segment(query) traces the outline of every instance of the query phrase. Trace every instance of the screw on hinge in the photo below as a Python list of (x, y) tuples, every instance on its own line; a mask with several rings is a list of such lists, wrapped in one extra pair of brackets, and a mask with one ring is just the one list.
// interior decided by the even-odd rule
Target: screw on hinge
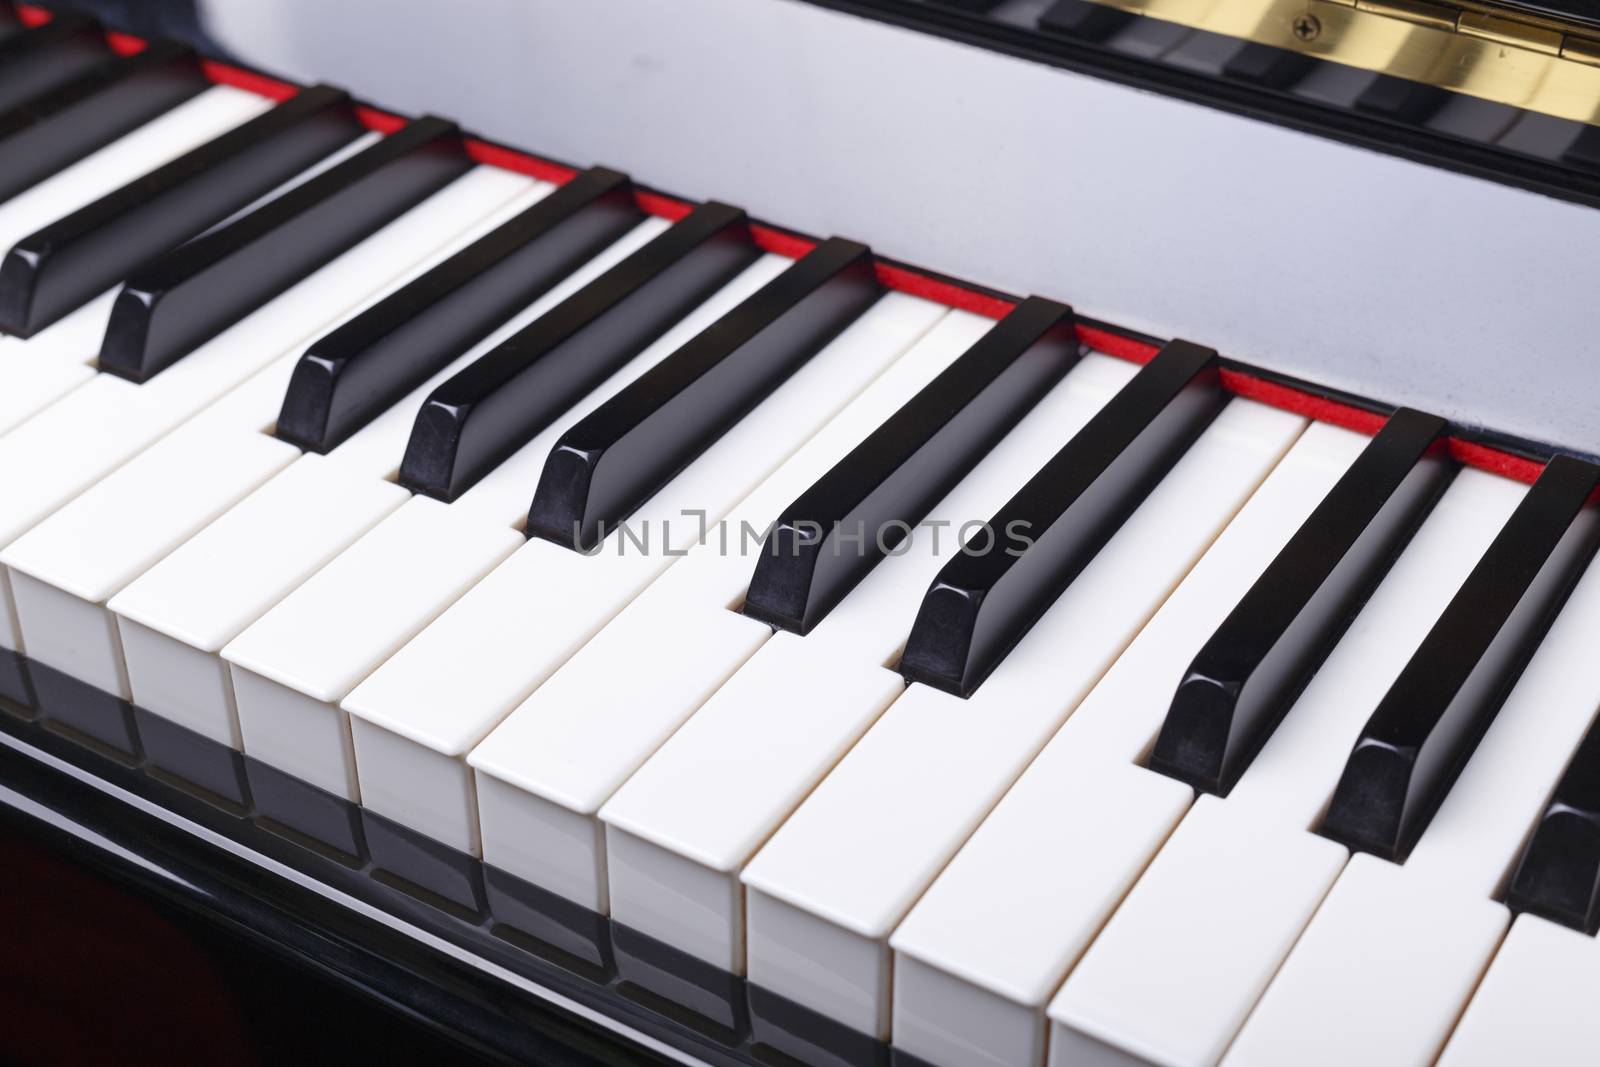
[(1319, 19), (1308, 12), (1297, 17), (1292, 24), (1292, 32), (1297, 39), (1303, 42), (1309, 42), (1315, 40), (1320, 34), (1322, 28)]

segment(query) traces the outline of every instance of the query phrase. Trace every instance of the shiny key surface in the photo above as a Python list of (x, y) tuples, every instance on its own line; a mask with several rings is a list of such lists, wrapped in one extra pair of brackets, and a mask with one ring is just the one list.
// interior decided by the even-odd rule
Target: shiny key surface
[(204, 90), (207, 86), (192, 50), (178, 43), (157, 41), (133, 56), (111, 56), (63, 85), (28, 99), (0, 115), (0, 202), (10, 198)]
[[(909, 531), (1076, 361), (1078, 353), (1071, 309), (1051, 301), (1034, 298), (1024, 301), (960, 358), (780, 513), (756, 563), (743, 609), (746, 615), (773, 626), (804, 635), (895, 545), (881, 535), (898, 527)], [(846, 538), (866, 547), (852, 551), (843, 547)]]
[(457, 128), (442, 120), (424, 117), (232, 221), (143, 265), (128, 278), (115, 302), (100, 353), (100, 368), (132, 381), (145, 382), (190, 351), (403, 214), (468, 171), (473, 165), (461, 150)]
[(594, 548), (605, 536), (851, 323), (880, 295), (869, 248), (854, 241), (825, 240), (728, 314), (569, 429), (554, 446), (541, 474), (527, 521), (528, 533), (580, 551)]
[(1563, 455), (1551, 461), (1478, 564), (1368, 722), (1354, 746), (1321, 828), (1323, 833), (1350, 846), (1390, 859), (1404, 859), (1497, 711), (1600, 542), (1600, 514), (1586, 504), (1600, 480), (1600, 468)]
[(77, 75), (98, 65), (111, 55), (97, 24), (85, 16), (63, 12), (44, 24), (0, 37), (0, 110), (10, 110), (73, 79)]
[(1211, 421), (1224, 404), (1214, 351), (1176, 340), (1164, 347), (1117, 399), (1034, 476), (933, 580), (913, 624), (899, 669), (905, 678), (962, 696), (970, 695), (1061, 590), (1066, 587)]
[(1201, 649), (1177, 689), (1150, 760), (1150, 766), (1204, 791), (1226, 793), (1357, 613), (1454, 473), (1439, 451), (1445, 423), (1434, 416), (1404, 409), (1393, 416)]
[(27, 337), (124, 277), (133, 267), (194, 237), (359, 136), (361, 131), (344, 92), (315, 86), (280, 105), (35, 232), (19, 241), (0, 263), (0, 329)]
[(294, 370), (277, 421), (274, 434), (311, 452), (329, 452), (396, 400), (563, 279), (641, 220), (625, 175), (597, 167), (577, 177), (404, 288), (314, 343)]
[(446, 501), (455, 500), (586, 392), (660, 336), (757, 257), (760, 251), (750, 242), (744, 212), (726, 205), (704, 204), (645, 247), (438, 388), (422, 409), (401, 465), (400, 481), (414, 492)]
[(1537, 822), (1512, 878), (1506, 900), (1514, 909), (1543, 917), (1593, 936), (1600, 925), (1600, 723), (1586, 733)]

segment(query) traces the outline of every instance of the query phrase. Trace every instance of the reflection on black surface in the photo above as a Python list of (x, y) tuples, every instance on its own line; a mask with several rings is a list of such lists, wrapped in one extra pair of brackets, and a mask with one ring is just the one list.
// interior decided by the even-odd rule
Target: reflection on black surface
[[(0, 784), (60, 813), (61, 820), (121, 841), (154, 870), (232, 858), (183, 830), (141, 836), (133, 826), (133, 810), (39, 762), (53, 760), (88, 772), (103, 788), (130, 792), (193, 826), (221, 833), (253, 856), (239, 900), (195, 884), (192, 901), (218, 918), (280, 888), (262, 864), (277, 862), (428, 933), (710, 1063), (909, 1064), (881, 1043), (768, 994), (757, 994), (734, 976), (427, 838), (59, 672), (0, 648)], [(244, 1007), (246, 1039), (216, 1039), (232, 1060), (250, 1063), (254, 1048), (266, 1062), (313, 1057), (349, 1037), (360, 1049), (399, 1061), (462, 1062), (463, 1052), (416, 1026), (395, 1027), (393, 1019), (335, 985), (307, 987), (302, 970), (276, 961), (256, 968), (260, 950), (247, 946), (220, 953), (247, 981), (240, 996), (266, 995), (265, 1007)], [(439, 1007), (461, 982), (452, 971), (433, 972), (413, 941), (384, 927), (368, 933), (365, 947), (404, 974), (405, 990), (370, 979), (354, 983), (391, 1002), (422, 1001), (431, 1020), (451, 1035), (481, 1046), (485, 1035)], [(513, 1029), (504, 1039), (516, 1058), (545, 1063), (637, 1062), (628, 1045), (607, 1046), (597, 1027), (562, 1016), (569, 1029), (590, 1029), (574, 1039), (555, 1023), (546, 1031)], [(350, 965), (345, 937), (353, 913), (318, 896), (314, 908), (301, 904), (295, 917), (328, 958), (309, 961), (338, 974)], [(0, 1030), (0, 1062), (40, 1063), (29, 1032)], [(136, 966), (102, 975), (106, 1003), (133, 986)], [(259, 1010), (289, 1033), (268, 1035), (278, 1042), (254, 1045), (252, 1013)], [(486, 987), (472, 998), (498, 1009), (508, 987), (476, 970)], [(123, 929), (89, 925), (104, 945), (122, 951)], [(110, 897), (133, 902), (138, 888), (105, 883)], [(84, 1017), (105, 1019), (110, 1006), (87, 1006)], [(150, 1061), (170, 1059), (152, 1044)], [(142, 1062), (135, 1048), (120, 1062)], [(72, 959), (92, 958), (91, 945)], [(26, 914), (20, 902), (5, 913)], [(12, 811), (0, 802), (0, 822)]]

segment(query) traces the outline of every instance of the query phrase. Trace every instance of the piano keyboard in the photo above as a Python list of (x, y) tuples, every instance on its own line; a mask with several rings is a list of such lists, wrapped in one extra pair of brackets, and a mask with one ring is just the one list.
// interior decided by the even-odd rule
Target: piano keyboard
[(123, 762), (136, 761), (322, 855), (370, 867), (441, 914), (552, 947), (573, 968), (608, 968), (679, 1021), (808, 1062), (965, 1065), (1583, 1062), (1598, 1036), (1588, 997), (1599, 987), (1600, 676), (1586, 657), (1600, 617), (1600, 466), (1564, 454), (1539, 467), (1460, 446), (1443, 419), (1405, 408), (1354, 430), (1243, 396), (1238, 372), (1202, 345), (1120, 340), (1052, 299), (938, 301), (895, 285), (864, 244), (793, 239), (724, 204), (676, 205), (610, 170), (518, 172), (440, 118), (393, 121), (324, 86), (276, 95), (206, 81), (177, 46), (107, 48), (85, 22), (63, 17), (0, 38), (0, 142), (35, 145), (37, 166), (0, 162), (0, 635), (6, 705)]

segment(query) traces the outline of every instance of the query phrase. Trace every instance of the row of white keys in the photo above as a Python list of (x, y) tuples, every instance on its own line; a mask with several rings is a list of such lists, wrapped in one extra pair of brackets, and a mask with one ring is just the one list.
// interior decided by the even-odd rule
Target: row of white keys
[[(774, 835), (743, 873), (748, 900), (749, 977), (752, 984), (868, 1033), (887, 1038), (891, 1019), (889, 934), (1064, 719), (1099, 679), (1303, 430), (1305, 420), (1246, 401), (1232, 401), (973, 696), (967, 700), (913, 684)], [(1029, 698), (1040, 682), (1030, 668), (1043, 650), (1054, 666), (1049, 679), (1053, 701)]]
[(1050, 1006), (1052, 1064), (1067, 1064), (1114, 1047), (1163, 1065), (1216, 1064), (1349, 857), (1343, 847), (1312, 832), (1358, 732), (1519, 500), (1525, 487), (1475, 470), (1457, 475), (1362, 611), (1227, 798), (1204, 796), (1193, 806), (1072, 972)]
[(993, 321), (965, 312), (951, 312), (744, 500), (708, 538), (651, 585), (508, 716), (467, 758), (475, 773), (483, 855), (489, 864), (599, 913), (609, 911), (603, 830), (597, 814), (602, 804), (743, 663), (773, 635), (770, 628), (737, 612), (772, 518), (984, 335)]
[(593, 556), (535, 538), (514, 553), (350, 694), (341, 705), (350, 713), (363, 805), (463, 852), (480, 852), (467, 752), (698, 538), (702, 524), (713, 524), (945, 314), (941, 306), (900, 294), (884, 296), (606, 538)]
[(652, 219), (640, 224), (329, 453), (303, 457), (158, 564), (109, 603), (119, 622), (135, 701), (143, 707), (238, 750), (242, 744), (229, 669), (220, 650), (307, 579), (407, 501), (411, 495), (392, 480), (419, 408), (436, 385), (477, 359), (665, 228), (665, 222)]
[(295, 346), (316, 336), (351, 307), (527, 188), (527, 178), (479, 166), (142, 385), (107, 375), (97, 375), (0, 438), (0, 492), (9, 502), (0, 520), (0, 548), (6, 546), (115, 469)]
[(1600, 626), (1600, 567), (1589, 567), (1403, 867), (1361, 854), (1352, 859), (1243, 1029), (1226, 1062), (1241, 1065), (1271, 1065), (1309, 1044), (1323, 1063), (1378, 1062), (1409, 1065), (1433, 1063), (1512, 919), (1508, 909), (1495, 899), (1600, 702), (1600, 673), (1593, 668), (1593, 635)]
[(546, 455), (568, 427), (740, 302), (787, 265), (782, 257), (768, 256), (758, 260), (450, 505), (425, 497), (412, 497), (222, 649), (222, 657), (230, 663), (244, 749), (248, 754), (314, 786), (356, 803), (360, 798), (348, 717), (338, 704), (371, 673), (525, 541), (516, 526), (525, 513)]
[[(267, 434), (305, 344), (300, 344), (76, 497), (0, 552), (0, 559), (10, 570), (23, 643), (31, 657), (123, 698), (134, 699), (117, 627), (105, 605), (129, 583), (298, 457), (299, 449)], [(521, 191), (486, 218), (429, 254), (391, 285), (361, 297), (348, 313), (355, 314), (525, 207), (551, 187), (517, 177), (501, 184)], [(379, 467), (371, 476), (380, 479), (386, 471)]]
[[(1101, 355), (1085, 356), (946, 497), (933, 507), (903, 553), (885, 558), (808, 635), (777, 634), (747, 661), (602, 807), (610, 910), (613, 920), (733, 973), (745, 971), (746, 919), (740, 874), (750, 858), (905, 689), (903, 680), (886, 666), (899, 652), (922, 593), (945, 560), (960, 550), (955, 530), (975, 516), (991, 515), (1132, 377), (1137, 368)], [(936, 548), (930, 523), (945, 523)]]
[[(0, 253), (36, 231), (267, 110), (272, 104), (265, 98), (223, 85), (203, 92), (0, 205)], [(94, 375), (93, 366), (115, 294), (107, 292), (29, 339), (0, 338), (0, 434)]]
[[(1321, 423), (1305, 430), (1239, 512), (895, 930), (893, 1044), (931, 1062), (1034, 1067), (1045, 1058), (1045, 1003), (1194, 799), (1189, 786), (1139, 766), (1183, 677), (1199, 649), (1365, 447), (1366, 437)], [(1061, 706), (1055, 646), (1030, 640), (1013, 652), (1014, 701)]]

